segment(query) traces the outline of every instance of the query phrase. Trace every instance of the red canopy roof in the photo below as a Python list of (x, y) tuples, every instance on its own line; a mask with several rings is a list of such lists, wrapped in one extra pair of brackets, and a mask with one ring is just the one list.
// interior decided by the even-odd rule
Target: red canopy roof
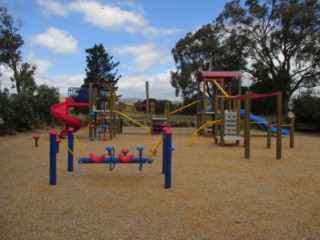
[(198, 73), (197, 80), (198, 81), (202, 81), (205, 79), (217, 79), (222, 78), (226, 81), (229, 81), (233, 79), (234, 78), (240, 78), (243, 76), (242, 72), (238, 71), (201, 71)]

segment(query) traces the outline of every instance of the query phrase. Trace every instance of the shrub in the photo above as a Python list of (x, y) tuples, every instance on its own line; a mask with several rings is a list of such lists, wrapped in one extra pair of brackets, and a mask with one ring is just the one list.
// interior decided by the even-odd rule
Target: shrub
[(320, 98), (311, 94), (312, 93), (308, 92), (304, 94), (300, 96), (299, 96), (293, 100), (293, 109), (295, 113), (297, 121), (298, 122), (305, 122), (316, 123), (316, 122), (320, 123)]

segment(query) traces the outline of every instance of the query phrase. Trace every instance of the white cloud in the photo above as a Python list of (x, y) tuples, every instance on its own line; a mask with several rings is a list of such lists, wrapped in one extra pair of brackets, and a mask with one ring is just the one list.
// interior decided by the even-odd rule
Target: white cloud
[[(175, 101), (179, 101), (182, 99), (175, 96), (175, 89), (171, 86), (170, 81), (170, 70), (165, 71), (156, 75), (144, 76), (132, 77), (134, 76), (127, 77), (123, 77), (119, 80), (118, 84), (118, 88), (117, 95), (121, 94), (123, 98), (141, 98), (142, 100), (146, 98), (146, 81), (150, 82), (149, 83), (149, 91), (150, 89), (149, 97), (152, 98), (165, 100), (164, 99)], [(85, 78), (85, 74), (55, 75), (50, 75), (45, 72), (46, 67), (43, 68), (38, 65), (39, 67), (36, 72), (35, 77), (37, 85), (45, 84), (51, 87), (58, 88), (61, 96), (68, 96), (68, 87), (80, 87), (83, 83), (83, 79)], [(5, 80), (2, 85), (2, 89), (5, 87), (9, 88), (11, 93), (15, 93), (17, 91), (15, 89), (11, 89), (11, 84), (10, 78), (13, 74), (11, 70), (7, 68), (1, 67), (0, 71), (1, 70), (3, 74), (2, 80)], [(32, 63), (39, 62), (46, 62), (46, 60), (39, 60), (33, 59)]]
[(71, 87), (79, 87), (83, 84), (83, 80), (85, 76), (85, 74), (77, 74), (63, 75), (59, 75), (51, 76), (47, 74), (36, 74), (35, 78), (38, 85), (39, 84), (45, 84), (51, 87), (53, 87), (58, 88), (61, 96), (68, 96), (68, 88)]
[(146, 43), (148, 44), (144, 44), (133, 46), (126, 46), (115, 48), (114, 51), (119, 54), (132, 54), (134, 58), (133, 63), (134, 61), (134, 66), (128, 67), (127, 65), (128, 70), (134, 72), (134, 74), (138, 74), (144, 71), (145, 71), (152, 66), (158, 64), (165, 64), (171, 61), (171, 56), (167, 54), (168, 53), (164, 50), (160, 49), (160, 47), (154, 43)]
[(38, 0), (38, 4), (42, 7), (42, 12), (46, 15), (55, 15), (66, 16), (71, 12), (82, 14), (84, 21), (102, 29), (118, 31), (124, 31), (130, 33), (140, 33), (150, 37), (156, 37), (162, 35), (170, 35), (175, 34), (181, 30), (175, 28), (165, 29), (156, 28), (151, 26), (146, 18), (142, 8), (133, 4), (129, 4), (116, 6), (106, 3), (102, 4), (95, 0), (75, 0), (65, 4), (50, 0)]
[(13, 76), (13, 72), (9, 67), (2, 65), (0, 65), (0, 71), (1, 75), (0, 84), (0, 88), (1, 90), (5, 88), (9, 89), (10, 91), (11, 92), (16, 93), (16, 90), (13, 90), (12, 92), (11, 88), (13, 84), (13, 82), (9, 79)]
[(39, 59), (35, 58), (35, 55), (33, 51), (30, 51), (28, 55), (27, 56), (27, 62), (28, 62), (33, 65), (36, 65), (36, 68), (37, 66), (36, 73), (39, 75), (47, 74), (46, 73), (48, 69), (52, 64), (52, 62), (48, 60), (43, 59)]
[[(61, 96), (68, 96), (68, 87), (80, 87), (83, 83), (83, 79), (85, 78), (85, 74), (55, 75), (49, 75), (47, 72), (48, 68), (53, 64), (49, 61), (44, 59), (36, 59), (33, 53), (34, 52), (30, 52), (27, 57), (29, 63), (38, 66), (34, 76), (37, 85), (45, 84), (51, 87), (58, 88)], [(10, 93), (16, 93), (16, 89), (11, 89), (12, 83), (9, 78), (13, 76), (13, 71), (7, 67), (1, 66), (0, 71), (4, 74), (1, 78), (3, 81), (2, 88), (7, 87), (10, 91)]]
[(68, 96), (68, 88), (71, 87), (80, 87), (83, 83), (83, 79), (85, 78), (85, 74), (80, 73), (70, 74), (64, 74), (52, 75), (48, 74), (48, 70), (53, 64), (53, 62), (49, 60), (36, 58), (36, 57), (33, 51), (32, 51), (28, 53), (27, 58), (27, 62), (28, 62), (33, 65), (36, 65), (37, 68), (34, 77), (37, 85), (45, 84), (51, 87), (53, 87), (58, 88), (61, 96)]
[[(175, 97), (174, 92), (176, 91), (172, 87), (170, 83), (170, 70), (156, 75), (149, 76), (127, 77), (123, 77), (119, 80), (118, 85), (118, 89), (117, 94), (120, 95), (121, 94), (123, 98), (137, 98), (146, 99), (146, 81), (150, 82), (149, 83), (149, 91), (150, 89), (149, 97), (157, 99), (180, 100), (180, 98)], [(40, 75), (36, 74), (36, 80), (37, 84), (46, 84), (52, 87), (58, 88), (61, 96), (68, 96), (68, 87), (80, 87), (83, 83), (83, 79), (85, 78), (85, 74), (60, 75), (52, 76), (45, 74)]]
[(148, 76), (128, 77), (123, 77), (119, 80), (118, 85), (119, 86), (117, 94), (121, 94), (123, 98), (138, 98), (142, 99), (142, 100), (146, 98), (146, 81), (150, 82), (149, 83), (149, 97), (152, 98), (164, 100), (164, 99), (176, 101), (181, 101), (181, 98), (175, 97), (175, 89), (171, 86), (170, 81), (170, 69), (160, 74)]
[(74, 2), (69, 5), (70, 9), (75, 12), (82, 13), (85, 21), (92, 24), (92, 25), (97, 26), (104, 29), (114, 29), (123, 28), (124, 30), (132, 33), (137, 31), (141, 28), (147, 26), (147, 24), (143, 16), (132, 11), (125, 10), (115, 7), (108, 5), (102, 5), (97, 2), (93, 1), (84, 1), (82, 2)]
[(37, 0), (37, 3), (42, 7), (42, 11), (44, 15), (54, 15), (67, 16), (68, 14), (68, 9), (64, 8), (63, 4), (59, 2), (55, 1), (41, 0)]
[(52, 65), (52, 62), (47, 60), (41, 59), (37, 59), (34, 63), (37, 67), (37, 73), (40, 74), (44, 74), (46, 73), (48, 68)]
[(76, 39), (75, 39), (65, 31), (59, 29), (54, 27), (49, 27), (45, 33), (38, 34), (31, 37), (31, 44), (34, 45), (40, 45), (45, 47), (51, 50), (56, 53), (67, 54), (73, 54), (78, 53), (79, 49), (78, 48), (78, 43)]

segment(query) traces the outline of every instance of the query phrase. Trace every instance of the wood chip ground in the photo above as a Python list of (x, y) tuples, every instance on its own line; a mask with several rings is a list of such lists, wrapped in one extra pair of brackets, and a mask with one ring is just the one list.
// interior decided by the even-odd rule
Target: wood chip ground
[[(294, 150), (289, 148), (289, 137), (283, 137), (282, 159), (276, 161), (275, 136), (272, 140), (272, 148), (267, 150), (265, 133), (254, 132), (251, 138), (251, 160), (244, 159), (244, 145), (222, 147), (214, 144), (213, 138), (199, 136), (193, 147), (186, 146), (194, 130), (189, 128), (173, 128), (173, 144), (172, 189), (164, 189), (164, 177), (161, 172), (162, 156), (160, 147), (152, 165), (144, 165), (141, 173), (136, 165), (117, 165), (111, 173), (107, 164), (79, 165), (75, 160), (73, 173), (67, 172), (67, 152), (61, 144), (58, 157), (57, 186), (49, 186), (49, 130), (30, 133), (21, 133), (15, 136), (0, 138), (0, 239), (171, 239), (316, 239), (320, 239), (320, 135), (296, 133)], [(139, 144), (144, 146), (146, 156), (159, 137), (148, 136), (142, 128), (124, 128), (124, 133), (118, 135), (113, 140), (89, 142), (86, 130), (81, 130), (77, 135), (87, 153), (103, 154), (105, 146), (113, 145), (118, 153), (123, 148), (129, 149), (131, 153), (137, 154), (136, 148)], [(35, 149), (32, 135), (40, 134), (39, 147)], [(78, 147), (75, 151), (80, 154)]]

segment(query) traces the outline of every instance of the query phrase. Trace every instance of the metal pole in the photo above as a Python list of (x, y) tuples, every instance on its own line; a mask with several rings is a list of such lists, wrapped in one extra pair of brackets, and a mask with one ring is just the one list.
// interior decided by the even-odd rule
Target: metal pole
[(294, 148), (294, 118), (291, 118), (290, 121), (290, 148)]
[(164, 132), (161, 134), (163, 135), (162, 146), (162, 173), (165, 174), (166, 166), (165, 168), (166, 162), (166, 153), (167, 155), (166, 150), (166, 146), (165, 141), (166, 143), (166, 137)]
[(267, 130), (267, 148), (271, 148), (271, 123), (272, 122), (268, 121)]
[(245, 153), (245, 157), (246, 159), (250, 159), (250, 117), (251, 105), (249, 92), (246, 92), (245, 99), (245, 110), (244, 133), (244, 137)]
[(146, 81), (146, 111), (147, 115), (146, 117), (147, 121), (149, 120), (151, 124), (150, 114), (149, 111), (150, 110), (149, 105), (149, 83), (150, 82)]
[(221, 106), (220, 113), (221, 118), (220, 131), (220, 145), (223, 146), (224, 146), (225, 142), (224, 140), (225, 132), (225, 109), (224, 111), (225, 107), (225, 100), (222, 96), (220, 99), (221, 103), (220, 108)]
[(73, 134), (74, 130), (73, 128), (69, 128), (68, 131), (68, 146), (70, 150), (70, 151), (68, 151), (68, 172), (73, 172), (73, 154), (70, 152), (71, 150), (73, 153), (74, 147), (74, 138)]
[(277, 144), (276, 155), (276, 159), (281, 159), (282, 137), (282, 92), (279, 92), (277, 98)]
[(50, 185), (56, 185), (56, 158), (57, 148), (56, 150), (57, 144), (56, 140), (57, 134), (57, 132), (55, 131), (51, 131), (49, 135), (50, 135), (50, 171), (49, 169), (50, 175)]
[(172, 148), (172, 133), (169, 129), (165, 131), (164, 136), (165, 134), (164, 144), (166, 149), (165, 154), (165, 188), (171, 188), (171, 166), (172, 160), (171, 162)]

